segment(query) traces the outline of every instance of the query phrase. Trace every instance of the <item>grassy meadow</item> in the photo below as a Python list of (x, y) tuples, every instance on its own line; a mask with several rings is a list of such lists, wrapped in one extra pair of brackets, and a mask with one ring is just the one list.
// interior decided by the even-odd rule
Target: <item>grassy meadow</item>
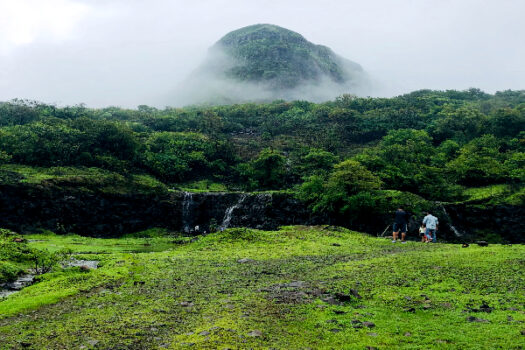
[(175, 349), (184, 348), (207, 349), (392, 349), (521, 349), (525, 343), (525, 253), (522, 245), (492, 245), (485, 247), (444, 244), (398, 243), (334, 227), (284, 227), (277, 231), (231, 229), (195, 239), (175, 237), (157, 229), (117, 239), (100, 239), (50, 233), (26, 236), (30, 248), (51, 250), (70, 249), (76, 259), (99, 260), (99, 269), (56, 268), (51, 272), (37, 277), (37, 283), (0, 301), (0, 349)]

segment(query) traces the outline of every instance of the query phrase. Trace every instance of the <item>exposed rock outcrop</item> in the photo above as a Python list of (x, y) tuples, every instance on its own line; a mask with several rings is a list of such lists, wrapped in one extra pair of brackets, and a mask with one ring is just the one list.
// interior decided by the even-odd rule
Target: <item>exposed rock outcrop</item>
[(458, 204), (453, 204), (445, 206), (450, 218), (457, 230), (463, 233), (463, 241), (475, 241), (481, 239), (492, 241), (496, 241), (518, 243), (525, 243), (525, 220), (525, 207), (514, 205), (480, 205)]
[[(177, 231), (184, 231), (191, 234), (200, 234), (210, 230), (210, 225), (217, 229), (232, 227), (246, 227), (262, 229), (274, 229), (284, 225), (317, 225), (326, 224), (343, 226), (375, 235), (381, 233), (393, 221), (389, 213), (362, 219), (350, 226), (345, 218), (313, 214), (306, 205), (288, 193), (190, 193), (186, 192), (116, 193), (90, 190), (80, 187), (34, 184), (0, 185), (0, 226), (20, 232), (48, 229), (58, 233), (72, 232), (80, 234), (98, 236), (117, 236), (154, 227), (162, 227)], [(524, 242), (525, 223), (525, 208), (518, 206), (485, 206), (461, 204), (437, 205), (435, 214), (440, 220), (439, 240), (472, 242), (482, 239), (492, 242)], [(420, 218), (412, 217), (409, 227), (409, 236), (417, 235)]]
[[(236, 227), (241, 226), (264, 229), (275, 229), (281, 225), (304, 224), (320, 224), (327, 221), (321, 217), (312, 215), (306, 206), (289, 195), (281, 194), (202, 193), (168, 192), (162, 194), (126, 193), (128, 194), (93, 192), (75, 188), (26, 184), (13, 186), (0, 186), (0, 226), (21, 232), (43, 228), (58, 232), (73, 232), (86, 235), (105, 236), (116, 236), (153, 227), (164, 227), (173, 230), (195, 232), (195, 226), (200, 226), (196, 234), (209, 230), (210, 223), (215, 223), (218, 228)], [(244, 201), (239, 201), (244, 196)]]

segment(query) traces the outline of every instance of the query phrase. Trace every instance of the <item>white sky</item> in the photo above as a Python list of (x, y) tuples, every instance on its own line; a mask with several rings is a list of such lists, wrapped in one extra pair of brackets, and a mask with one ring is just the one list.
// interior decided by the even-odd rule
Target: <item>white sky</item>
[(316, 0), (105, 0), (0, 0), (0, 101), (15, 98), (26, 98), (61, 104), (85, 103), (95, 107), (114, 105), (133, 107), (142, 104), (161, 106), (170, 105), (170, 92), (201, 62), (208, 48), (229, 31), (255, 23), (271, 23), (299, 32), (312, 42), (329, 46), (337, 53), (362, 65), (383, 87), (376, 95), (389, 96), (423, 88), (442, 89), (460, 89), (478, 87), (488, 92), (509, 89), (525, 89), (525, 0)]

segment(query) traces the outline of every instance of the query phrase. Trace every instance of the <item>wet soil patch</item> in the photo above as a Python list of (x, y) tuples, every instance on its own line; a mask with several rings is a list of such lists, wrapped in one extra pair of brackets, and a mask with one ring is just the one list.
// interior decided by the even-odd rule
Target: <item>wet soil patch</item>
[(326, 294), (322, 289), (311, 286), (310, 284), (304, 281), (291, 281), (293, 282), (276, 284), (260, 289), (261, 292), (267, 292), (266, 297), (278, 304), (294, 304), (307, 303), (311, 302), (317, 298), (321, 297)]

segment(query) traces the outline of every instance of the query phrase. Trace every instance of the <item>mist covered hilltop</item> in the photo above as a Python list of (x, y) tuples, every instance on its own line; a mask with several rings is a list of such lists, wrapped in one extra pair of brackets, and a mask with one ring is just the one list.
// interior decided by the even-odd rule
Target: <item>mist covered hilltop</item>
[(204, 62), (176, 89), (174, 99), (177, 105), (198, 104), (214, 104), (235, 103), (253, 101), (258, 102), (271, 101), (279, 99), (290, 100), (307, 100), (317, 102), (329, 100), (344, 93), (366, 94), (370, 88), (370, 82), (366, 73), (359, 64), (337, 55), (328, 47), (311, 43), (298, 33), (272, 24), (257, 24), (229, 32), (210, 48)]

